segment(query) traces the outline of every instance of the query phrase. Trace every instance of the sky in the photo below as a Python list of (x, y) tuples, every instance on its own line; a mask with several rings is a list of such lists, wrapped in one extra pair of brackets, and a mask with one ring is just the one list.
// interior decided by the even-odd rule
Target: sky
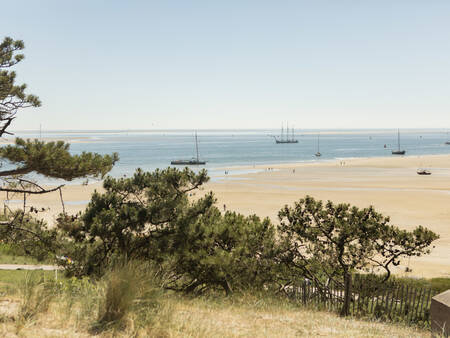
[(44, 130), (153, 129), (195, 129), (278, 128), (286, 122), (298, 129), (413, 128), (450, 128), (450, 0), (384, 0), (236, 1), (198, 1), (40, 0), (5, 1), (1, 7), (0, 38), (7, 36), (25, 41), (25, 60), (15, 67), (19, 83), (27, 83), (29, 92), (38, 95), (43, 103), (41, 108), (21, 110), (13, 126), (14, 130), (37, 130), (41, 124)]

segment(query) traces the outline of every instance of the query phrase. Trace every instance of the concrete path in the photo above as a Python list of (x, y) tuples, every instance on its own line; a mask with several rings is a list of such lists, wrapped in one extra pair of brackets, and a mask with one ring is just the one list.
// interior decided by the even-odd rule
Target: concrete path
[(36, 265), (16, 264), (0, 264), (0, 270), (44, 270), (48, 271), (61, 270), (62, 268), (58, 266), (50, 265)]

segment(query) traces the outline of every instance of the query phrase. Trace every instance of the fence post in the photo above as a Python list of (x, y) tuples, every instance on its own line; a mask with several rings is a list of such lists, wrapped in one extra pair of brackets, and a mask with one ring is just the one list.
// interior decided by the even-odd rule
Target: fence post
[(304, 305), (306, 305), (307, 301), (307, 297), (306, 290), (307, 285), (306, 281), (303, 281), (302, 288), (302, 297), (303, 295), (302, 300)]

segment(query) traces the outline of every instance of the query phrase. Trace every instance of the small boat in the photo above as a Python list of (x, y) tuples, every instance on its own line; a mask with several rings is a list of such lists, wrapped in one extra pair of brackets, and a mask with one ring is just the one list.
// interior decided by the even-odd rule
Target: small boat
[(398, 128), (398, 149), (396, 150), (392, 150), (392, 155), (403, 155), (407, 152), (405, 150), (401, 150), (400, 145), (400, 133)]
[(298, 143), (298, 140), (294, 138), (294, 128), (292, 128), (292, 136), (290, 139), (289, 134), (289, 128), (287, 123), (286, 134), (286, 138), (284, 138), (284, 133), (283, 124), (281, 128), (281, 133), (280, 138), (278, 138), (275, 136), (273, 136), (276, 142), (276, 144), (295, 143)]
[(320, 152), (320, 134), (318, 134), (317, 143), (317, 152), (315, 154), (316, 157), (320, 157), (322, 154)]
[(450, 145), (449, 132), (447, 132), (447, 141), (445, 143), (446, 145)]
[(417, 174), (420, 175), (431, 175), (431, 172), (429, 170), (421, 168), (417, 169)]
[(205, 165), (207, 161), (203, 161), (199, 160), (198, 146), (197, 133), (196, 131), (195, 133), (196, 152), (196, 158), (193, 158), (189, 160), (175, 160), (171, 161), (171, 165)]
[(193, 158), (189, 160), (175, 160), (171, 161), (171, 164), (174, 165), (205, 165), (206, 163), (206, 161), (200, 161), (195, 158)]

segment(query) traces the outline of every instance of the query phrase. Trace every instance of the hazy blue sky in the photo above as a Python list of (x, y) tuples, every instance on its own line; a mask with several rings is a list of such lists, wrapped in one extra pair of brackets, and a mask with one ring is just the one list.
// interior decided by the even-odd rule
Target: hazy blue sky
[(9, 36), (26, 41), (25, 60), (16, 68), (19, 80), (28, 84), (31, 92), (39, 95), (44, 104), (40, 109), (21, 111), (13, 129), (38, 129), (41, 122), (44, 129), (263, 128), (279, 127), (282, 121), (288, 121), (297, 128), (450, 127), (450, 1), (399, 0), (377, 1), (314, 0), (306, 1), (108, 1), (21, 0), (1, 3), (0, 37)]

